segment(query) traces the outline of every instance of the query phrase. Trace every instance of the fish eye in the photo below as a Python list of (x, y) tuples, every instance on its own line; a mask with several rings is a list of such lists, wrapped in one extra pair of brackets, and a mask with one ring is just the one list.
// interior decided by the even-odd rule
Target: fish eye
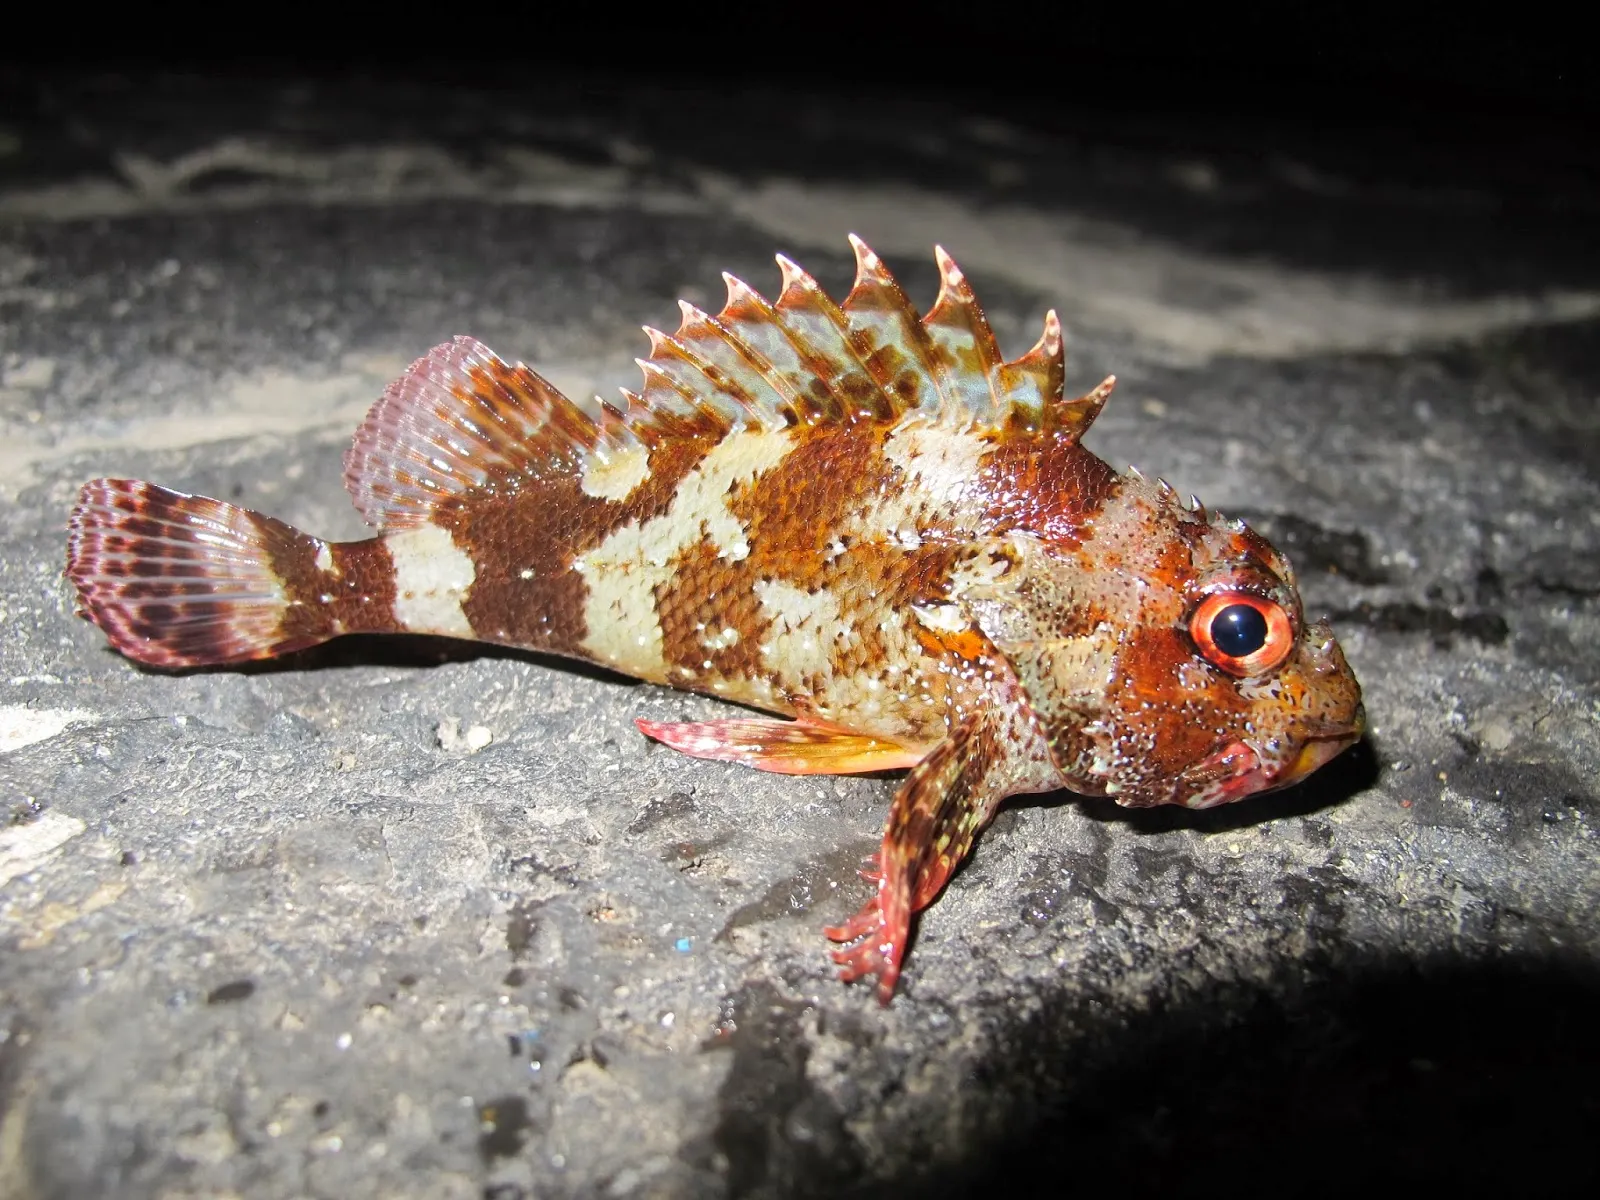
[(1250, 593), (1226, 591), (1208, 595), (1195, 610), (1189, 621), (1190, 634), (1201, 654), (1216, 667), (1232, 675), (1246, 676), (1274, 670), (1287, 658), (1294, 641), (1290, 619), (1282, 606), (1271, 600)]

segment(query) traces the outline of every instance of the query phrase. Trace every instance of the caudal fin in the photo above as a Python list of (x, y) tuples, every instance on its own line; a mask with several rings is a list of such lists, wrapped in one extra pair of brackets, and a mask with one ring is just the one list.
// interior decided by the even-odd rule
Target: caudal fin
[(141, 481), (101, 479), (84, 484), (70, 519), (66, 573), (80, 597), (79, 612), (102, 628), (118, 651), (142, 663), (167, 668), (207, 665), (268, 657), (319, 642), (338, 630), (294, 603), (285, 579), (295, 580), (329, 551), (324, 543), (284, 523), (214, 499), (183, 494)]

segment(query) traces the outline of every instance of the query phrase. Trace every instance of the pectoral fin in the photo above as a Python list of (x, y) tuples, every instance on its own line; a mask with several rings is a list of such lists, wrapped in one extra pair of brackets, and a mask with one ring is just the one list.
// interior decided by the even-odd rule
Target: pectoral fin
[(877, 884), (877, 892), (860, 912), (843, 925), (824, 930), (829, 939), (845, 944), (832, 954), (846, 982), (869, 975), (876, 977), (878, 999), (886, 1005), (892, 997), (909, 939), (911, 916), (934, 900), (1009, 790), (1010, 775), (1002, 769), (1003, 753), (980, 716), (962, 725), (916, 766), (895, 795), (880, 851), (866, 877)]
[(638, 719), (635, 724), (648, 736), (693, 757), (738, 762), (765, 771), (787, 774), (846, 774), (906, 768), (915, 765), (924, 754), (895, 743), (805, 720), (749, 718), (706, 722), (664, 723)]

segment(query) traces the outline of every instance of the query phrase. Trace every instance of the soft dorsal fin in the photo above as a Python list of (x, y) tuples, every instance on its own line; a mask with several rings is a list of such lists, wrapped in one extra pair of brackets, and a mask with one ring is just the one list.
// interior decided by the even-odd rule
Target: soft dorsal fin
[(369, 524), (388, 531), (423, 525), (440, 501), (500, 478), (545, 471), (579, 451), (619, 448), (633, 436), (623, 423), (612, 420), (603, 428), (529, 367), (507, 364), (473, 338), (461, 337), (436, 347), (392, 383), (369, 412), (345, 457), (345, 483), (358, 510)]

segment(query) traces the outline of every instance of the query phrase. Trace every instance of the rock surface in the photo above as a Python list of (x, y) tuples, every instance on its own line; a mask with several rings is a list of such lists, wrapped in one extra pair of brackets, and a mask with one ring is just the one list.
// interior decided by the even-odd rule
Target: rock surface
[[(1593, 201), (1489, 178), (1432, 188), (1389, 162), (1244, 149), (1169, 150), (1114, 129), (1068, 138), (960, 114), (899, 110), (867, 123), (820, 99), (709, 124), (708, 102), (620, 92), (607, 101), (364, 88), (84, 79), (0, 129), (0, 1161), (4, 1197), (450, 1197), (938, 1194), (1093, 1162), (1122, 1175), (1121, 1191), (1261, 1185), (1330, 1161), (1344, 1185), (1395, 1178), (1517, 1181), (1594, 1168), (1600, 802), (1600, 267), (1571, 252)], [(1207, 813), (1133, 812), (1061, 795), (1011, 806), (924, 921), (894, 1006), (834, 980), (819, 927), (855, 911), (892, 782), (775, 777), (678, 756), (638, 736), (631, 718), (711, 715), (717, 704), (550, 661), (466, 645), (357, 640), (254, 669), (170, 675), (138, 671), (76, 618), (61, 574), (65, 516), (83, 479), (126, 474), (236, 501), (331, 537), (361, 529), (340, 485), (341, 448), (386, 381), (438, 340), (467, 331), (582, 396), (632, 383), (642, 324), (674, 321), (678, 296), (715, 306), (724, 268), (770, 289), (780, 249), (836, 288), (848, 283), (850, 230), (874, 244), (919, 303), (932, 299), (936, 240), (963, 264), (1009, 353), (1027, 347), (1049, 305), (1068, 326), (1071, 385), (1122, 379), (1089, 444), (1259, 526), (1296, 560), (1308, 611), (1330, 613), (1367, 696), (1371, 738), (1299, 789)]]

